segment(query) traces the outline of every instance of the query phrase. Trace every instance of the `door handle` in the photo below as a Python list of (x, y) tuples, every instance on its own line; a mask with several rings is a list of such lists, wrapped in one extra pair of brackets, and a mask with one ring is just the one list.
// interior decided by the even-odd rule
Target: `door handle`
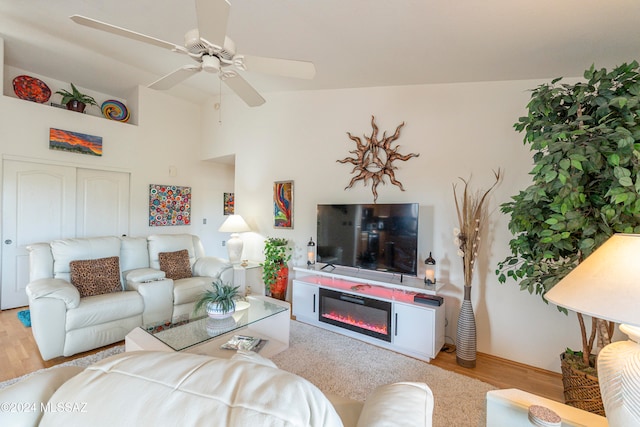
[(399, 335), (398, 334), (398, 313), (395, 313), (395, 336)]
[(8, 245), (9, 245), (13, 243), (11, 239), (7, 239), (3, 242)]

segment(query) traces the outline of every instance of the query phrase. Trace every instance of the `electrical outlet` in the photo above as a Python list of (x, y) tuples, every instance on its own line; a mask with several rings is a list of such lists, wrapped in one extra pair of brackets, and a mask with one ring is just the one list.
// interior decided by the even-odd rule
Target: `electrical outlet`
[(223, 239), (222, 244), (223, 247), (226, 246), (226, 240), (225, 242)]
[(206, 225), (207, 223), (207, 219), (205, 218), (203, 218), (203, 225)]

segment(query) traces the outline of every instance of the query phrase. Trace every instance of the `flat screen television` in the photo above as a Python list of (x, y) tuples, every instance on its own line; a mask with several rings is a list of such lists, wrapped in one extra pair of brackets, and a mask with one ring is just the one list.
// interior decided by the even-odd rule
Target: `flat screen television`
[(403, 204), (317, 204), (317, 262), (336, 265), (417, 276), (418, 225), (418, 215), (419, 205), (415, 203)]

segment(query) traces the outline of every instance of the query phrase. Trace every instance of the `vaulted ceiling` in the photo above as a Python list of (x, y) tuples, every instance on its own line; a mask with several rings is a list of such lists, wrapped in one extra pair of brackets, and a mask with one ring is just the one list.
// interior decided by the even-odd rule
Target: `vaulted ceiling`
[[(579, 76), (592, 64), (608, 68), (640, 58), (640, 0), (483, 0), (228, 0), (232, 4), (226, 34), (235, 41), (239, 53), (311, 61), (316, 65), (316, 77), (311, 81), (265, 75), (249, 71), (243, 73), (244, 78), (268, 99), (268, 92), (276, 91), (460, 82), (554, 78), (560, 76)], [(0, 0), (0, 37), (5, 38), (5, 63), (34, 73), (69, 82), (115, 96), (126, 97), (136, 85), (146, 85), (190, 62), (189, 58), (164, 49), (78, 25), (69, 19), (70, 15), (79, 14), (181, 45), (185, 32), (198, 26), (194, 0), (113, 0), (101, 1), (79, 0)], [(173, 94), (197, 101), (213, 95), (231, 93), (214, 75), (200, 72), (171, 90)]]

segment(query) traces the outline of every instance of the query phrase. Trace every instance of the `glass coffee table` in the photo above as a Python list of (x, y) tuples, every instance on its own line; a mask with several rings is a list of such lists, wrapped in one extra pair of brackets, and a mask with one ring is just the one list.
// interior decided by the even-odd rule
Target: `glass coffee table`
[(235, 335), (259, 338), (266, 341), (260, 348), (259, 353), (266, 357), (270, 357), (288, 348), (289, 344), (290, 314), (290, 306), (287, 302), (259, 296), (249, 296), (243, 301), (239, 301), (235, 312), (231, 317), (224, 319), (212, 319), (205, 315), (197, 317), (183, 316), (162, 324), (148, 325), (136, 328), (125, 337), (125, 351), (149, 350), (154, 351), (182, 351), (219, 357), (230, 357), (235, 351), (220, 348)]

